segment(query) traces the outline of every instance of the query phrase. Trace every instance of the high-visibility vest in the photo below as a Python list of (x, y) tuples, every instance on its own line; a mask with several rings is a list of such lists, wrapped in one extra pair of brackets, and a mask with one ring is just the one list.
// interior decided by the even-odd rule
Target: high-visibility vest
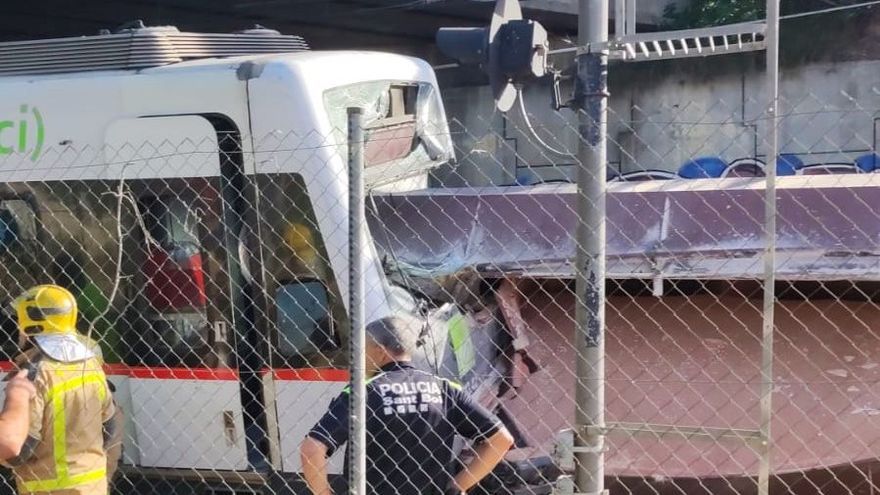
[(30, 437), (39, 440), (32, 456), (26, 463), (14, 468), (19, 494), (86, 495), (107, 495), (107, 458), (104, 450), (102, 425), (114, 415), (114, 406), (100, 360), (95, 358), (69, 363), (59, 362), (44, 356), (39, 362), (34, 381), (38, 392), (31, 403)]

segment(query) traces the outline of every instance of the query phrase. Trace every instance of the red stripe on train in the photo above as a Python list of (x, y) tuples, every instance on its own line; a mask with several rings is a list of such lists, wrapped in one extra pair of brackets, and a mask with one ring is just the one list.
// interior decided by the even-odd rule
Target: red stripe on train
[(348, 371), (344, 369), (328, 368), (302, 368), (300, 369), (263, 369), (261, 373), (265, 374), (272, 371), (275, 379), (289, 381), (313, 381), (336, 382), (349, 382), (349, 375)]
[[(108, 375), (144, 379), (179, 380), (198, 380), (237, 381), (239, 377), (238, 370), (229, 368), (196, 368), (132, 366), (121, 364), (104, 364), (105, 371)], [(327, 368), (277, 369), (271, 370), (267, 369), (262, 370), (263, 375), (272, 370), (275, 379), (290, 381), (310, 381), (347, 382), (349, 378), (348, 371), (343, 369)], [(0, 372), (8, 372), (16, 368), (12, 361), (0, 361)]]
[(119, 376), (127, 376), (131, 378), (173, 380), (203, 380), (226, 381), (236, 381), (239, 379), (238, 370), (229, 368), (207, 368), (155, 367), (131, 366), (116, 364), (107, 364), (105, 367), (105, 372), (110, 375)]

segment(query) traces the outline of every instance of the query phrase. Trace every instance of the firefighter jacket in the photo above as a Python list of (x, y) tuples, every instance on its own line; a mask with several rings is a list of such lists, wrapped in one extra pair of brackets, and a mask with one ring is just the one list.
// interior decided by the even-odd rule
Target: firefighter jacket
[(104, 423), (110, 424), (115, 412), (115, 407), (99, 357), (85, 347), (77, 348), (72, 344), (61, 352), (55, 345), (65, 346), (65, 342), (39, 342), (39, 349), (31, 349), (25, 356), (24, 362), (37, 389), (37, 395), (31, 400), (29, 437), (20, 457), (11, 462), (20, 495), (107, 495), (108, 489)]

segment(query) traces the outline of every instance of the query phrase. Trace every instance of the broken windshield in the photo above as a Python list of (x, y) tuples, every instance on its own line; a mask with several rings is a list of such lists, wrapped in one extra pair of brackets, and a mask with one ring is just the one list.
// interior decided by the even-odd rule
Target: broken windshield
[(363, 109), (366, 126), (365, 172), (365, 183), (368, 188), (386, 184), (424, 173), (431, 169), (449, 161), (453, 158), (452, 142), (438, 91), (431, 84), (388, 81), (374, 81), (335, 88), (324, 92), (324, 104), (342, 156), (346, 156), (347, 107), (359, 107)]

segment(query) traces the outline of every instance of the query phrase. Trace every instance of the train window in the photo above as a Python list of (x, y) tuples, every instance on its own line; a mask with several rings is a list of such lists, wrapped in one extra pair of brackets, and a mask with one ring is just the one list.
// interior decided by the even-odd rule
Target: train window
[(36, 236), (36, 217), (34, 211), (26, 201), (18, 199), (10, 199), (0, 201), (0, 249), (7, 250), (15, 247), (19, 247), (24, 243), (35, 240)]
[(336, 346), (327, 290), (321, 281), (305, 281), (286, 284), (279, 287), (276, 292), (275, 297), (279, 335), (279, 349), (282, 355), (291, 358), (297, 357), (304, 359), (310, 355), (329, 351)]
[(155, 240), (164, 247), (169, 248), (182, 243), (198, 244), (198, 237), (195, 229), (199, 221), (198, 214), (190, 203), (179, 197), (170, 197), (168, 198), (154, 198), (149, 202), (147, 211), (149, 218), (148, 229)]
[(0, 360), (8, 360), (18, 353), (18, 329), (15, 315), (6, 304), (27, 287), (37, 282), (36, 277), (44, 267), (39, 263), (38, 250), (33, 248), (32, 241), (36, 241), (36, 215), (30, 204), (25, 200), (8, 197), (0, 201), (0, 304), (3, 304), (3, 310), (0, 314)]
[(230, 305), (228, 277), (225, 270), (226, 253), (223, 241), (223, 226), (220, 220), (222, 203), (215, 182), (207, 179), (174, 180), (133, 182), (133, 188), (137, 198), (143, 237), (135, 243), (141, 247), (137, 261), (140, 287), (138, 297), (139, 313), (136, 345), (125, 359), (132, 364), (201, 367), (225, 366), (229, 357), (228, 334), (220, 329), (230, 321)]
[(279, 366), (318, 366), (334, 364), (339, 354), (332, 352), (347, 331), (347, 321), (325, 242), (325, 236), (319, 225), (305, 179), (299, 174), (261, 174), (256, 177), (263, 205), (272, 205), (261, 210), (262, 222), (266, 225), (261, 230), (260, 244), (268, 293), (276, 299), (269, 307), (269, 321), (274, 323), (272, 340), (277, 351), (275, 360), (280, 361)]
[(207, 338), (209, 334), (209, 324), (205, 316), (199, 313), (178, 313), (158, 316), (151, 319), (150, 323), (156, 339), (153, 344), (151, 351), (159, 359), (155, 362), (147, 363), (152, 365), (161, 364), (176, 366), (183, 365), (190, 367), (215, 366), (211, 356), (211, 348)]
[(147, 264), (145, 270), (148, 276), (147, 295), (153, 308), (157, 310), (178, 310), (195, 307), (203, 307), (205, 303), (205, 292), (201, 250), (196, 229), (199, 222), (199, 216), (191, 203), (179, 197), (170, 198), (154, 198), (146, 203), (147, 215), (145, 221), (148, 232), (158, 246), (153, 246), (149, 251)]

